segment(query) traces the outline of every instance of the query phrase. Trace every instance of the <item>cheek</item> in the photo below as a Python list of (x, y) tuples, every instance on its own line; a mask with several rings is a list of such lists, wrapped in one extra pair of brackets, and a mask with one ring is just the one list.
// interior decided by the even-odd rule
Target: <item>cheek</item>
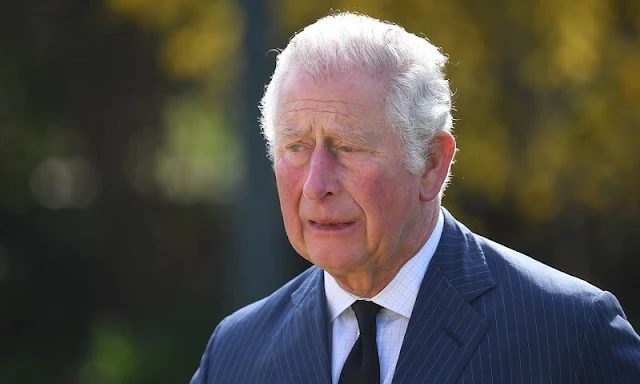
[(377, 216), (396, 203), (394, 200), (398, 198), (397, 191), (397, 181), (382, 172), (375, 172), (378, 170), (373, 170), (369, 172), (361, 172), (350, 179), (354, 181), (350, 187), (362, 206), (362, 208), (371, 211), (368, 213)]
[(296, 169), (288, 166), (282, 161), (276, 164), (275, 172), (276, 176), (276, 183), (281, 207), (286, 226), (290, 225), (292, 220), (296, 220), (298, 211), (298, 207), (302, 190), (301, 183), (300, 184), (301, 174)]
[(299, 181), (301, 177), (300, 172), (282, 162), (276, 165), (275, 171), (277, 188), (281, 201), (284, 199), (290, 200), (296, 196), (301, 190)]
[(417, 197), (417, 193), (413, 193), (411, 184), (405, 180), (399, 180), (393, 177), (379, 177), (370, 183), (358, 186), (361, 195), (362, 207), (365, 211), (367, 216), (368, 226), (370, 230), (379, 233), (388, 233), (397, 230), (404, 220), (410, 213), (415, 208), (411, 201), (416, 201)]
[(301, 177), (300, 172), (282, 162), (276, 164), (275, 170), (276, 176), (276, 181), (284, 225), (287, 236), (291, 244), (297, 253), (305, 257), (305, 248), (302, 227), (299, 216), (299, 205), (302, 189), (301, 185), (299, 181)]

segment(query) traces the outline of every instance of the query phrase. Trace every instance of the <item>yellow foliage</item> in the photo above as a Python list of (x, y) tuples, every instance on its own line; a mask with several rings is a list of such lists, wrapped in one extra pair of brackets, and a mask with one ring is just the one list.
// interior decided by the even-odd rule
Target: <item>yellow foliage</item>
[[(170, 31), (163, 46), (161, 55), (163, 67), (170, 76), (178, 78), (194, 78), (203, 77), (216, 66), (235, 59), (240, 44), (241, 30), (242, 26), (239, 19), (237, 10), (230, 3), (217, 3), (206, 6), (202, 6), (195, 21)], [(221, 70), (230, 70), (230, 66), (222, 66)]]
[[(640, 52), (635, 41), (626, 44), (611, 1), (587, 0), (578, 2), (547, 0), (532, 2), (503, 1), (491, 10), (470, 0), (430, 1), (346, 0), (329, 2), (284, 0), (281, 10), (283, 29), (297, 30), (327, 13), (329, 8), (360, 12), (396, 22), (415, 34), (424, 32), (428, 38), (450, 56), (448, 72), (455, 95), (456, 115), (456, 133), (460, 150), (454, 170), (454, 195), (461, 196), (463, 191), (484, 197), (488, 203), (497, 205), (512, 201), (515, 209), (528, 220), (543, 222), (553, 220), (569, 204), (579, 203), (593, 210), (605, 209), (622, 200), (631, 207), (640, 205), (640, 199), (634, 191), (640, 190), (640, 178), (632, 176), (640, 172), (640, 158), (634, 146), (640, 141), (640, 102)], [(516, 97), (527, 96), (534, 104), (518, 106), (516, 116), (510, 109), (515, 90)], [(640, 11), (640, 6), (627, 1), (625, 5), (634, 11)], [(640, 22), (640, 17), (636, 19), (636, 32)]]
[[(355, 11), (395, 22), (416, 34), (424, 34), (450, 57), (448, 73), (455, 96), (456, 134), (460, 150), (454, 170), (454, 195), (474, 194), (492, 205), (514, 204), (511, 208), (527, 220), (542, 222), (554, 220), (568, 205), (577, 204), (596, 211), (622, 205), (634, 212), (640, 211), (640, 158), (637, 148), (640, 141), (640, 49), (637, 42), (640, 31), (640, 3), (632, 0), (609, 1), (605, 0), (543, 0), (532, 2), (501, 0), (491, 7), (472, 0), (429, 1), (417, 0), (345, 0), (315, 1), (283, 0), (271, 3), (271, 26), (282, 36), (288, 36), (333, 10)], [(179, 79), (215, 80), (230, 83), (230, 71), (237, 67), (243, 29), (241, 14), (232, 0), (181, 0), (157, 2), (150, 0), (105, 0), (113, 13), (160, 32), (163, 38), (159, 59), (168, 76)]]
[(484, 196), (492, 202), (497, 203), (506, 196), (512, 171), (510, 160), (512, 156), (509, 152), (510, 148), (508, 141), (509, 136), (507, 130), (500, 125), (488, 123), (489, 124), (478, 124), (477, 132), (460, 135), (458, 142), (459, 152), (453, 173), (461, 175), (454, 180), (466, 188)]
[(533, 221), (541, 221), (553, 219), (563, 206), (562, 180), (570, 163), (571, 137), (565, 121), (557, 120), (550, 120), (539, 130), (534, 132), (524, 153), (520, 170), (516, 176), (515, 185), (519, 186), (515, 191), (517, 205), (521, 213)]
[(610, 15), (609, 2), (597, 0), (587, 0), (579, 2), (545, 0), (538, 2), (533, 7), (533, 32), (540, 41), (540, 45), (536, 46), (528, 58), (524, 69), (524, 74), (535, 88), (543, 87), (552, 89), (584, 84), (597, 76), (601, 63), (603, 45), (607, 43), (606, 38), (608, 34)]
[[(144, 28), (159, 30), (164, 36), (159, 56), (161, 66), (169, 77), (180, 79), (204, 78), (213, 71), (232, 71), (240, 46), (243, 29), (242, 17), (236, 3), (230, 0), (174, 0), (168, 1), (142, 0), (106, 0), (107, 9), (120, 17), (134, 21)], [(229, 79), (234, 78), (230, 73)]]
[[(640, 103), (640, 48), (635, 43), (629, 43), (620, 45), (618, 53), (620, 57), (616, 67), (612, 74), (624, 98)], [(638, 113), (640, 109), (636, 109), (636, 113)]]
[(167, 1), (145, 0), (106, 0), (107, 8), (115, 14), (121, 17), (135, 21), (144, 28), (155, 29), (165, 29), (174, 25), (184, 17), (189, 14), (198, 3), (198, 0), (175, 0)]

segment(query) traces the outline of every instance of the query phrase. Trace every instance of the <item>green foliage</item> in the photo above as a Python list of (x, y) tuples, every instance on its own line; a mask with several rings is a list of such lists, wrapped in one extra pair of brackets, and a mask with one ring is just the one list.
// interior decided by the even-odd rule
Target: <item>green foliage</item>
[(89, 383), (111, 383), (116, 384), (128, 382), (133, 375), (138, 364), (137, 359), (136, 352), (132, 343), (130, 332), (125, 327), (110, 323), (96, 324), (93, 328), (88, 355), (87, 362), (83, 368), (81, 375), (84, 381)]
[(230, 201), (242, 178), (242, 169), (237, 136), (230, 132), (230, 124), (224, 120), (225, 115), (222, 110), (217, 110), (208, 105), (206, 100), (192, 96), (171, 101), (165, 111), (166, 119), (166, 129), (162, 145), (156, 153), (153, 173), (162, 192), (167, 198), (186, 203), (213, 201)]
[[(230, 248), (236, 212), (228, 208), (242, 192), (247, 145), (240, 138), (244, 73), (255, 73), (255, 64), (242, 58), (247, 42), (244, 5), (259, 2), (223, 0), (112, 0), (51, 2), (38, 0), (28, 2), (8, 2), (0, 19), (8, 33), (0, 36), (0, 235), (3, 272), (0, 277), (1, 327), (13, 330), (0, 342), (0, 382), (158, 383), (185, 382), (196, 367), (207, 338), (217, 319), (230, 310), (232, 279), (227, 263), (235, 256)], [(396, 22), (412, 32), (425, 35), (449, 56), (448, 76), (455, 94), (455, 130), (459, 151), (445, 205), (474, 230), (615, 292), (633, 323), (640, 319), (640, 304), (636, 296), (640, 219), (640, 107), (640, 2), (633, 0), (538, 1), (410, 0), (347, 0), (313, 1), (283, 0), (269, 3), (268, 48), (283, 48), (292, 34), (333, 9), (356, 11)], [(54, 164), (52, 175), (65, 175), (83, 163), (97, 179), (94, 201), (76, 208), (42, 204), (32, 186), (42, 164)]]

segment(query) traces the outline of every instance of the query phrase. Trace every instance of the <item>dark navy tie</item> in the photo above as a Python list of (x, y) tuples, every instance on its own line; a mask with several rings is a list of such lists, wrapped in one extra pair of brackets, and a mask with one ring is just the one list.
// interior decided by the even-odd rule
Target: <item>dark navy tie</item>
[(360, 334), (349, 355), (343, 367), (338, 384), (380, 384), (380, 367), (376, 339), (376, 317), (381, 308), (380, 306), (370, 301), (359, 300), (353, 303), (351, 307), (355, 313), (358, 323)]

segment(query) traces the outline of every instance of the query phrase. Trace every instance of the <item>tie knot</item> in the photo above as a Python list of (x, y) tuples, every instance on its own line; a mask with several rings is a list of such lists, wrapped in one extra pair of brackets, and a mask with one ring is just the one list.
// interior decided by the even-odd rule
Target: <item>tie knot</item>
[(355, 313), (358, 323), (361, 335), (376, 335), (376, 319), (378, 312), (382, 309), (379, 305), (371, 301), (359, 300), (354, 302), (351, 307)]

